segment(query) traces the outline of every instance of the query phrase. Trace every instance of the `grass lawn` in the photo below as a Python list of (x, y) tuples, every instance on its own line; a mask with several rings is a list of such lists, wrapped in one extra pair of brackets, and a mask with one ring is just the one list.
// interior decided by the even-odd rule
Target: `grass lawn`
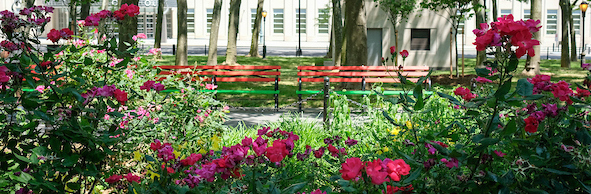
[[(268, 57), (265, 59), (240, 56), (236, 58), (240, 65), (270, 65), (281, 66), (281, 80), (279, 83), (279, 89), (281, 92), (279, 96), (279, 106), (281, 107), (297, 101), (298, 99), (296, 92), (298, 88), (297, 79), (297, 66), (311, 65), (322, 66), (324, 61), (331, 59), (307, 57)], [(542, 60), (541, 65), (542, 74), (552, 75), (552, 81), (556, 82), (560, 80), (564, 80), (570, 83), (581, 83), (586, 75), (587, 71), (580, 69), (580, 62), (571, 62), (571, 68), (560, 68), (560, 60)], [(274, 107), (273, 95), (257, 94), (218, 94), (218, 99), (228, 102), (231, 106), (250, 107)], [(240, 82), (236, 83), (231, 83), (221, 82), (218, 89), (231, 90), (272, 90), (274, 83), (258, 82), (244, 83)], [(207, 60), (207, 56), (189, 56), (188, 60), (190, 65), (205, 65)], [(475, 74), (475, 59), (465, 59), (465, 75)], [(320, 83), (305, 83), (303, 90), (322, 90), (322, 84)], [(163, 56), (163, 60), (157, 62), (156, 65), (174, 65), (174, 56)], [(322, 107), (322, 100), (308, 101), (305, 107)], [(444, 70), (434, 71), (431, 75), (449, 75), (449, 68)], [(447, 90), (452, 90), (455, 86), (434, 84), (434, 86)], [(218, 59), (218, 63), (225, 61), (225, 57), (221, 55)], [(526, 78), (521, 75), (516, 75), (514, 82), (521, 78)], [(526, 60), (520, 60), (520, 68), (524, 66)], [(461, 62), (460, 60), (459, 69), (461, 75)]]

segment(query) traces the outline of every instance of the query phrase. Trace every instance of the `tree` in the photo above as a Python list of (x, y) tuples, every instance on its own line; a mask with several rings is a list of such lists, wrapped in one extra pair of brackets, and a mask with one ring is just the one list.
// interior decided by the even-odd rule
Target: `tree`
[(259, 57), (258, 48), (259, 39), (261, 26), (262, 15), (264, 0), (258, 0), (256, 17), (252, 31), (252, 40), (250, 49), (249, 56), (254, 57)]
[(212, 15), (212, 21), (210, 33), (210, 38), (209, 43), (210, 47), (208, 55), (208, 58), (207, 65), (217, 65), (217, 46), (219, 31), (221, 10), (222, 4), (222, 0), (215, 0), (214, 7)]
[(570, 4), (569, 0), (560, 0), (559, 4), (561, 8), (562, 16), (561, 20), (562, 24), (562, 28), (561, 55), (561, 67), (565, 68), (569, 68), (570, 66), (569, 45), (569, 34), (568, 36), (569, 29), (568, 25), (569, 25), (568, 19), (569, 17), (568, 13), (569, 15)]
[[(472, 10), (471, 4), (472, 0), (426, 0), (421, 3), (422, 8), (427, 8), (433, 11), (437, 12), (441, 10), (445, 10), (449, 16), (448, 21), (452, 26), (454, 36), (452, 37), (457, 37), (458, 33), (459, 23), (467, 18), (466, 14)], [(457, 38), (453, 40), (455, 44), (455, 56), (459, 55), (458, 54), (458, 43)], [(455, 63), (458, 64), (458, 59), (459, 58), (455, 57)], [(454, 66), (451, 63), (450, 66)]]
[(576, 37), (576, 33), (574, 27), (574, 19), (572, 13), (573, 9), (578, 8), (577, 3), (578, 5), (578, 0), (576, 0), (570, 5), (570, 9), (568, 9), (569, 13), (568, 12), (569, 18), (568, 17), (569, 27), (570, 36), (571, 52), (571, 61), (577, 61), (577, 54)]
[[(393, 26), (395, 35), (395, 41), (396, 53), (399, 48), (398, 43), (398, 27), (397, 29), (399, 23), (407, 20), (409, 15), (415, 8), (417, 0), (374, 0), (374, 2), (378, 2), (380, 8), (388, 14), (388, 18)], [(397, 67), (398, 57), (398, 55), (395, 55), (395, 63)], [(347, 13), (348, 15), (348, 10)]]
[[(136, 42), (132, 39), (132, 36), (137, 34), (137, 17), (130, 17), (126, 16), (119, 24), (120, 25), (119, 30), (119, 41), (118, 48), (119, 46), (119, 51), (124, 52), (130, 47), (124, 43), (132, 43)], [(126, 4), (130, 5), (131, 4), (138, 5), (139, 1), (140, 0), (119, 0), (120, 4)]]
[(80, 20), (83, 20), (90, 15), (90, 12), (91, 4), (95, 1), (83, 0), (79, 2), (81, 3), (80, 15)]
[[(341, 54), (343, 46), (343, 22), (341, 0), (332, 0), (332, 28), (330, 37), (331, 37), (329, 50), (327, 54), (328, 58), (333, 58), (334, 66), (341, 66)], [(328, 20), (329, 18), (325, 18)], [(330, 10), (325, 10), (328, 11)], [(333, 55), (334, 52), (334, 57)]]
[[(158, 4), (156, 21), (155, 40), (154, 44), (154, 48), (161, 48), (162, 37), (163, 25), (163, 17), (165, 5), (164, 4), (164, 0), (158, 0)], [(157, 58), (161, 58), (161, 56), (159, 52)]]
[(358, 66), (367, 63), (367, 32), (365, 11), (364, 2), (363, 0), (345, 0), (345, 31), (346, 51), (345, 66)]
[[(476, 27), (481, 30), (480, 25), (482, 23), (486, 23), (485, 13), (484, 0), (473, 0), (472, 3), (474, 11), (476, 15)], [(477, 54), (476, 61), (476, 65), (477, 67), (481, 67), (483, 63), (486, 59), (486, 51), (478, 51)]]
[(230, 9), (228, 33), (228, 41), (226, 55), (226, 59), (225, 63), (228, 65), (235, 65), (236, 63), (237, 48), (236, 48), (239, 20), (239, 16), (241, 0), (231, 0), (230, 3)]
[(176, 65), (184, 66), (188, 65), (188, 61), (187, 56), (188, 58), (187, 39), (187, 0), (177, 0), (177, 18), (178, 22), (177, 23), (178, 27), (177, 38), (177, 43), (178, 47), (175, 59), (176, 61)]
[(35, 0), (26, 0), (25, 4), (26, 3), (25, 7), (26, 6), (28, 8), (32, 7), (33, 5), (34, 7)]
[[(522, 72), (522, 74), (529, 76), (534, 76), (540, 74), (540, 53), (541, 55), (540, 49), (540, 45), (535, 45), (533, 47), (535, 55), (531, 57), (529, 61)], [(530, 18), (536, 21), (541, 21), (542, 15), (542, 0), (531, 0), (530, 8), (531, 12)], [(533, 39), (537, 40), (541, 40), (541, 32), (539, 31), (533, 33)]]

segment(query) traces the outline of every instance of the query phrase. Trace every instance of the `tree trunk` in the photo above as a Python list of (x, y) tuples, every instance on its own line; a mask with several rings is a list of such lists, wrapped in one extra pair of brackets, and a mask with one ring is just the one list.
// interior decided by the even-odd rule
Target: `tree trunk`
[[(125, 42), (130, 43), (132, 47), (135, 42), (131, 37), (137, 34), (137, 17), (133, 17), (125, 16), (124, 20), (123, 20), (118, 24), (120, 25), (119, 32), (119, 51), (124, 52), (130, 47), (125, 44)], [(138, 0), (119, 0), (120, 4), (131, 4), (138, 5)], [(125, 55), (129, 56), (131, 55), (127, 54)]]
[(493, 21), (498, 21), (498, 9), (497, 0), (492, 0), (492, 7), (493, 5), (492, 11), (493, 17)]
[(188, 66), (188, 62), (187, 55), (188, 57), (187, 42), (187, 0), (177, 0), (177, 24), (178, 28), (177, 39), (177, 44), (178, 48), (176, 52), (176, 58), (175, 56), (176, 64), (176, 65), (183, 66)]
[(346, 0), (347, 4), (346, 7), (345, 26), (345, 30), (347, 34), (347, 42), (346, 51), (347, 55), (345, 63), (346, 66), (357, 66), (367, 64), (367, 36), (366, 21), (364, 4), (364, 0)]
[(571, 53), (571, 61), (577, 61), (577, 52), (576, 37), (576, 33), (574, 27), (574, 23), (572, 13), (572, 8), (570, 5), (568, 11), (570, 12), (568, 13), (569, 17), (569, 29), (570, 35)]
[[(475, 10), (476, 14), (476, 25), (479, 30), (480, 28), (480, 23), (486, 23), (485, 14), (485, 9), (481, 7), (480, 7)], [(486, 51), (478, 51), (477, 54), (476, 63), (476, 67), (482, 67), (483, 63), (486, 59)], [(473, 5), (484, 5), (484, 0), (473, 0)]]
[(333, 30), (332, 32), (331, 30), (330, 35), (329, 42), (330, 40), (328, 51), (326, 55), (325, 54), (324, 58), (332, 58), (333, 53), (333, 49), (332, 47), (334, 46), (333, 41)]
[(230, 11), (228, 27), (228, 40), (226, 56), (226, 65), (234, 65), (236, 64), (237, 46), (237, 38), (239, 22), (239, 16), (241, 0), (231, 0), (230, 5)]
[[(534, 56), (530, 58), (529, 63), (526, 64), (525, 68), (522, 72), (522, 74), (529, 76), (534, 76), (540, 74), (540, 68), (541, 54), (540, 45), (537, 45), (533, 47), (535, 55)], [(530, 14), (531, 19), (536, 20), (541, 20), (542, 16), (542, 0), (531, 0), (530, 11), (531, 9), (531, 16)], [(533, 34), (533, 39), (541, 41), (541, 32), (539, 31), (534, 33)]]
[(260, 32), (260, 30), (262, 15), (264, 0), (258, 0), (257, 8), (257, 12), (255, 20), (253, 29), (252, 30), (252, 40), (249, 55), (252, 57), (259, 57), (258, 48)]
[(212, 22), (210, 32), (210, 38), (209, 43), (210, 49), (209, 49), (207, 65), (217, 65), (217, 48), (219, 32), (221, 10), (222, 4), (222, 0), (215, 0), (214, 7), (212, 15)]
[(342, 57), (341, 56), (343, 45), (343, 34), (342, 13), (341, 0), (332, 0), (332, 12), (333, 10), (332, 19), (332, 23), (333, 27), (332, 34), (333, 35), (335, 39), (333, 47), (335, 55), (333, 60), (334, 62), (334, 66), (341, 66)]
[(86, 2), (82, 1), (80, 14), (80, 20), (85, 20), (90, 14), (91, 3), (90, 2)]
[(76, 21), (77, 15), (76, 3), (75, 1), (71, 1), (69, 4), (69, 24), (69, 29), (76, 34), (77, 34), (77, 30), (76, 30), (77, 25)]
[[(156, 21), (155, 40), (154, 44), (154, 48), (161, 48), (162, 36), (163, 28), (163, 17), (165, 5), (164, 4), (164, 0), (158, 0), (157, 16)], [(161, 59), (161, 53), (158, 53), (157, 58)]]
[(562, 16), (561, 20), (562, 22), (562, 29), (561, 36), (562, 34), (561, 49), (561, 67), (565, 68), (569, 68), (570, 66), (569, 44), (568, 23), (568, 9), (570, 9), (570, 2), (567, 0), (560, 0), (560, 4)]
[(34, 6), (35, 0), (26, 0), (26, 7), (29, 8), (33, 6)]

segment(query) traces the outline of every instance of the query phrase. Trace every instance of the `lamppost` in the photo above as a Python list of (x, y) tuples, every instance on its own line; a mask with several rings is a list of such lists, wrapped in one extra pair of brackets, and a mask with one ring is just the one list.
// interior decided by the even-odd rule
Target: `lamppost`
[(267, 58), (266, 57), (266, 37), (265, 33), (266, 29), (266, 21), (267, 11), (263, 11), (262, 14), (264, 20), (263, 25), (264, 26), (263, 31), (263, 59)]
[(298, 18), (298, 37), (299, 35), (298, 42), (298, 48), (296, 52), (296, 56), (300, 56), (302, 55), (301, 44), (301, 0), (299, 0)]
[(583, 22), (582, 27), (582, 31), (581, 35), (582, 39), (582, 43), (581, 44), (583, 48), (582, 47), (581, 58), (581, 64), (582, 66), (585, 62), (585, 49), (586, 51), (585, 42), (585, 19), (586, 11), (588, 7), (588, 3), (585, 1), (583, 1), (580, 5), (580, 9), (582, 13), (582, 20)]

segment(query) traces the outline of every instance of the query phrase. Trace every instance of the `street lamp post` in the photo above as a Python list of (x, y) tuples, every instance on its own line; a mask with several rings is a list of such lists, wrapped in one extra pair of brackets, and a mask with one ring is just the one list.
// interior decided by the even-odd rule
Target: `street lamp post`
[(583, 22), (582, 27), (582, 31), (581, 35), (582, 39), (582, 43), (581, 44), (583, 48), (582, 47), (581, 56), (581, 64), (582, 66), (585, 62), (585, 50), (586, 52), (585, 43), (585, 19), (586, 11), (588, 7), (588, 3), (585, 1), (584, 1), (580, 4), (580, 8), (582, 13), (582, 20)]
[(301, 44), (301, 0), (299, 0), (298, 18), (298, 37), (299, 35), (298, 42), (298, 48), (296, 52), (296, 56), (300, 56), (302, 55)]
[(267, 11), (263, 11), (262, 14), (264, 20), (263, 25), (264, 26), (263, 31), (263, 59), (267, 58), (266, 57), (266, 33), (265, 35), (266, 27), (266, 21)]

